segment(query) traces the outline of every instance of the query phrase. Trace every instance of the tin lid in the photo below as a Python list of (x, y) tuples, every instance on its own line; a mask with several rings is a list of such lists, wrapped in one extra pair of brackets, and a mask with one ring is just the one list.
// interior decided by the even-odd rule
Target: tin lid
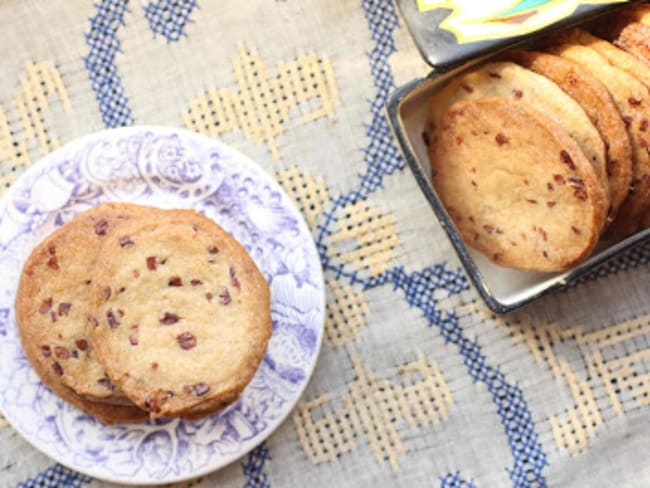
[(625, 2), (625, 0), (606, 1), (600, 0), (396, 0), (417, 46), (426, 62), (436, 68), (446, 68), (463, 63), (469, 59), (505, 48), (528, 39), (541, 30), (555, 27), (559, 28), (579, 23), (601, 14)]

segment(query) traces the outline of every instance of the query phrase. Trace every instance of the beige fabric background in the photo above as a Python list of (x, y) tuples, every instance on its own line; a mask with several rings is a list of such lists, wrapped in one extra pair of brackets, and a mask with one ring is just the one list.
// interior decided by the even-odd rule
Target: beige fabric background
[[(124, 95), (111, 100), (96, 94), (84, 59), (91, 51), (86, 37), (100, 12), (118, 12), (122, 1), (4, 1), (0, 3), (0, 193), (41, 156), (80, 135), (125, 123), (179, 126), (213, 135), (247, 154), (278, 179), (298, 203), (327, 254), (328, 317), (322, 353), (312, 380), (296, 410), (261, 449), (215, 474), (182, 486), (459, 486), (650, 487), (650, 300), (650, 245), (638, 249), (583, 283), (501, 318), (490, 313), (469, 284), (444, 234), (396, 150), (382, 112), (388, 91), (428, 72), (390, 0), (289, 0), (129, 2), (123, 18), (102, 33), (103, 46), (117, 40), (121, 49), (111, 63)], [(111, 486), (61, 469), (22, 439), (0, 418), (0, 486)], [(211, 112), (258, 96), (270, 80), (313, 72), (313, 83), (303, 83), (289, 101), (271, 100), (272, 108), (286, 103), (287, 117), (267, 127), (259, 124), (267, 115), (261, 108), (226, 124)], [(144, 7), (168, 4), (171, 21), (151, 28)], [(247, 84), (239, 68), (253, 61), (261, 84)], [(130, 109), (130, 117), (115, 115), (118, 101)], [(346, 421), (347, 413), (363, 419), (359, 426)]]

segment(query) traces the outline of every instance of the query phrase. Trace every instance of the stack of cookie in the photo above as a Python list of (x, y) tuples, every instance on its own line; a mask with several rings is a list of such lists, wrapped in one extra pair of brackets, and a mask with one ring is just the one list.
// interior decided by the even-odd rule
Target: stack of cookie
[(44, 383), (63, 399), (107, 423), (129, 422), (150, 418), (169, 417), (200, 418), (221, 410), (236, 400), (255, 372), (264, 354), (271, 332), (269, 287), (245, 249), (214, 222), (198, 213), (186, 210), (163, 210), (129, 204), (107, 203), (82, 213), (48, 237), (32, 252), (23, 269), (16, 302), (16, 318), (25, 354)]
[(647, 34), (650, 30), (650, 5), (631, 6), (608, 23), (607, 31), (600, 31), (609, 41), (581, 30), (565, 32), (545, 42), (543, 50), (515, 51), (454, 78), (433, 97), (429, 110), (429, 153), (434, 187), (465, 241), (498, 264), (523, 270), (556, 271), (567, 269), (587, 257), (601, 237), (617, 240), (650, 226), (650, 51)]

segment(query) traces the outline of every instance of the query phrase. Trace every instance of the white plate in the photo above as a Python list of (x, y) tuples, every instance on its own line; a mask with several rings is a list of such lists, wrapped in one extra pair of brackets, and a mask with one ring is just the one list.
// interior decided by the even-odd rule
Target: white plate
[[(312, 373), (320, 349), (324, 319), (324, 288), (320, 261), (309, 230), (286, 194), (262, 169), (241, 154), (215, 140), (175, 128), (134, 127), (101, 132), (79, 139), (57, 150), (29, 169), (12, 187), (0, 203), (0, 264), (2, 271), (0, 286), (0, 408), (8, 421), (33, 445), (64, 465), (96, 478), (127, 484), (169, 483), (203, 475), (226, 465), (250, 451), (273, 432), (296, 404)], [(244, 245), (270, 283), (273, 332), (263, 363), (237, 404), (225, 411), (200, 421), (169, 420), (108, 427), (59, 399), (44, 387), (23, 354), (15, 326), (14, 307), (16, 288), (24, 261), (33, 247), (56, 228), (78, 213), (104, 201), (123, 201), (168, 208), (193, 208), (211, 217)]]

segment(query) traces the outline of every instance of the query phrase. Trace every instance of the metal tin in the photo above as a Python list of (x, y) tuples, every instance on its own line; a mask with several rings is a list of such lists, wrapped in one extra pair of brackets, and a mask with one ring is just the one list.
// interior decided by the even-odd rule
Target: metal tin
[[(480, 62), (488, 60), (493, 56), (476, 57), (455, 68), (441, 69), (431, 73), (427, 78), (412, 81), (394, 91), (389, 98), (387, 105), (388, 117), (401, 150), (420, 188), (450, 240), (470, 279), (489, 308), (496, 313), (505, 313), (539, 298), (554, 290), (561, 289), (594, 271), (598, 266), (643, 242), (650, 241), (650, 228), (616, 243), (600, 242), (590, 258), (569, 270), (559, 273), (535, 273), (506, 268), (492, 263), (481, 253), (466, 245), (431, 183), (430, 170), (427, 147), (423, 136), (425, 129), (428, 104), (433, 95), (447, 80)], [(547, 33), (543, 30), (538, 35)]]
[(465, 0), (396, 0), (412, 36), (424, 59), (433, 67), (445, 69), (461, 64), (470, 59), (487, 54), (491, 54), (535, 37), (540, 30), (560, 29), (583, 22), (619, 7), (626, 0), (491, 0), (487, 1)]

